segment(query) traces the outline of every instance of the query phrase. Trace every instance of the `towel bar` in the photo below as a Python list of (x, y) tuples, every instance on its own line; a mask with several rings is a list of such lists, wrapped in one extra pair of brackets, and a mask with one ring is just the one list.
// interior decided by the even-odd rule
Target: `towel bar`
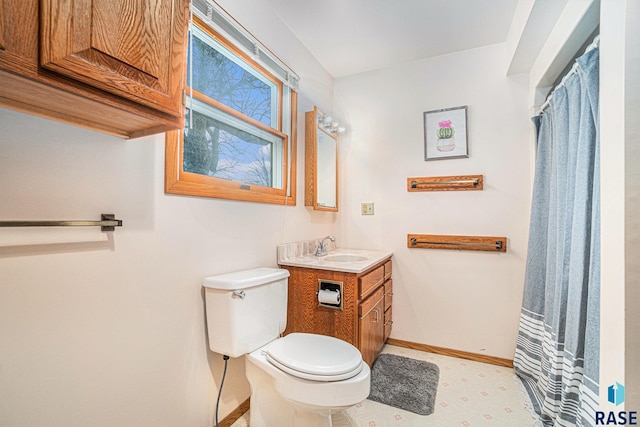
[(467, 184), (478, 185), (478, 179), (474, 179), (470, 180), (461, 180), (439, 181), (421, 181), (411, 180), (411, 188), (417, 188), (418, 185), (465, 185)]
[(0, 227), (62, 227), (85, 226), (100, 226), (102, 231), (114, 231), (115, 227), (119, 227), (123, 225), (123, 221), (115, 218), (115, 214), (101, 214), (101, 220), (97, 221), (75, 220), (56, 220), (52, 221), (48, 220), (20, 221), (0, 221)]
[(419, 235), (415, 234), (407, 236), (407, 247), (411, 248), (434, 249), (451, 249), (468, 250), (491, 251), (506, 252), (506, 237), (482, 236), (462, 236), (440, 235)]
[(494, 243), (480, 243), (458, 242), (443, 242), (423, 241), (419, 241), (412, 237), (411, 242), (412, 245), (422, 244), (443, 245), (466, 246), (476, 246), (489, 247), (493, 247), (497, 249), (502, 249), (503, 243), (502, 241), (497, 241)]
[(407, 178), (407, 191), (411, 192), (434, 191), (464, 191), (483, 190), (483, 175), (468, 175), (466, 176), (451, 176), (429, 177), (417, 177)]

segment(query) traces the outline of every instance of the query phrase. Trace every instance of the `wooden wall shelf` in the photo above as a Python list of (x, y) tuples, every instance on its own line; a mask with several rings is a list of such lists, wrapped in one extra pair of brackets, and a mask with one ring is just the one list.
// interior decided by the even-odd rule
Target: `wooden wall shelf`
[(466, 191), (483, 190), (483, 175), (466, 175), (464, 176), (451, 176), (429, 177), (413, 177), (407, 178), (407, 191), (412, 192), (437, 191)]
[(507, 237), (485, 236), (464, 236), (442, 235), (407, 234), (407, 248), (435, 249), (445, 249), (468, 250), (479, 251), (506, 252), (507, 248)]

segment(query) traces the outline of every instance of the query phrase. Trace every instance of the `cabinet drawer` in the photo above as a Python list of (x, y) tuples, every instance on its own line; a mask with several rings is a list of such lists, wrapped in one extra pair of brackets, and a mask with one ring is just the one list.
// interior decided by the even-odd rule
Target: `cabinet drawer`
[(359, 298), (365, 297), (377, 287), (383, 283), (384, 279), (384, 265), (383, 265), (366, 274), (359, 278)]
[(379, 302), (383, 299), (384, 295), (384, 291), (382, 287), (381, 287), (359, 305), (359, 314), (361, 318), (366, 316), (377, 304)]
[(386, 340), (389, 336), (391, 331), (393, 322), (392, 317), (392, 309), (390, 306), (389, 308), (385, 310), (384, 317), (384, 338), (385, 342)]
[(392, 274), (392, 261), (390, 260), (384, 264), (384, 279), (387, 280), (391, 278)]
[(393, 290), (392, 283), (392, 279), (388, 279), (384, 284), (384, 307), (385, 311), (390, 308), (392, 304)]

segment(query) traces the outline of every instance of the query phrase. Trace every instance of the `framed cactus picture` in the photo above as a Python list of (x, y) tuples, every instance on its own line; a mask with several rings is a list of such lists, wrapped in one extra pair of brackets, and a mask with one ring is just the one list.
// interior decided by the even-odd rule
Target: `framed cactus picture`
[(450, 108), (424, 112), (425, 156), (425, 161), (444, 159), (461, 158), (465, 158), (469, 157), (468, 149), (467, 130), (467, 106)]

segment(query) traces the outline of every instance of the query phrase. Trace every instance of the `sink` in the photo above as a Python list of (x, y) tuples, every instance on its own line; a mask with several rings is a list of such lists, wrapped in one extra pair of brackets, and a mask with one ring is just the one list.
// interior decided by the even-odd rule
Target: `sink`
[(325, 257), (323, 261), (334, 262), (355, 262), (364, 261), (368, 259), (367, 257), (359, 255), (349, 254), (337, 254), (335, 255), (330, 255)]
[(392, 253), (387, 251), (352, 248), (332, 248), (325, 256), (315, 256), (316, 251), (317, 241), (309, 241), (307, 245), (300, 243), (278, 245), (278, 264), (282, 266), (287, 266), (351, 273), (361, 273), (369, 269), (378, 263), (392, 256)]

